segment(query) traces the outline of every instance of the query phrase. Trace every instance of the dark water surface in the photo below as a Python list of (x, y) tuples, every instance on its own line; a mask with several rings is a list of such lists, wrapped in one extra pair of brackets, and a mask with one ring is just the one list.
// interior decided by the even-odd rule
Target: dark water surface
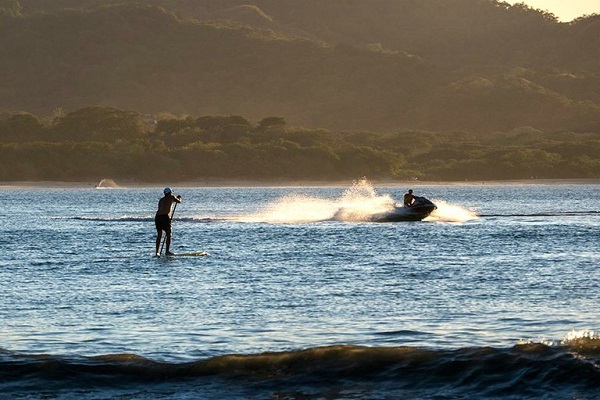
[(269, 399), (398, 399), (510, 398), (593, 399), (600, 398), (600, 185), (528, 185), (416, 186), (415, 193), (432, 199), (439, 207), (434, 215), (422, 222), (372, 223), (368, 217), (388, 209), (394, 200), (400, 200), (406, 188), (373, 187), (364, 182), (351, 187), (231, 188), (174, 188), (185, 200), (175, 211), (173, 250), (179, 253), (207, 250), (209, 257), (152, 258), (155, 235), (153, 217), (161, 188), (71, 189), (0, 189), (3, 217), (0, 222), (0, 322), (0, 398), (131, 399), (261, 398)]

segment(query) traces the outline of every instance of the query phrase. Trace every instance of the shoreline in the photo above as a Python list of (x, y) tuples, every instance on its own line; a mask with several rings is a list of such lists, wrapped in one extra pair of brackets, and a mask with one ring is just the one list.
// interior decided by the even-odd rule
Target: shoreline
[[(344, 187), (351, 186), (355, 180), (341, 181), (320, 181), (316, 180), (294, 181), (277, 180), (273, 181), (245, 180), (208, 180), (173, 182), (161, 183), (149, 182), (116, 181), (114, 185), (98, 187), (98, 182), (82, 181), (75, 182), (53, 181), (0, 181), (0, 190), (7, 189), (58, 189), (63, 188), (67, 189), (102, 188), (110, 189), (127, 188), (150, 188), (167, 186), (195, 188), (204, 187), (208, 188), (265, 187)], [(532, 185), (595, 185), (600, 184), (600, 179), (590, 178), (586, 179), (542, 179), (467, 181), (409, 181), (387, 180), (368, 180), (374, 187), (400, 187), (437, 186), (499, 186)]]

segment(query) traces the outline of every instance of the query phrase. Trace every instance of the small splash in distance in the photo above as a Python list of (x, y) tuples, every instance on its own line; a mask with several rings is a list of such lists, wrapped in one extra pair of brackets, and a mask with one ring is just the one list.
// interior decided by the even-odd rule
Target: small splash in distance
[(94, 187), (97, 189), (116, 189), (121, 188), (114, 180), (106, 178), (99, 180), (99, 183)]

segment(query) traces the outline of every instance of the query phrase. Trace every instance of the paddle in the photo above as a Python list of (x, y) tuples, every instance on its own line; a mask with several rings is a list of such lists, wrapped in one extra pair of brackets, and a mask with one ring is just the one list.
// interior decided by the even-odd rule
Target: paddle
[[(162, 242), (159, 254), (162, 254), (163, 248), (164, 245), (167, 237), (167, 232), (165, 232), (165, 235)], [(172, 213), (171, 214), (170, 221), (172, 222), (175, 212), (176, 208), (178, 203), (175, 203), (173, 209)]]

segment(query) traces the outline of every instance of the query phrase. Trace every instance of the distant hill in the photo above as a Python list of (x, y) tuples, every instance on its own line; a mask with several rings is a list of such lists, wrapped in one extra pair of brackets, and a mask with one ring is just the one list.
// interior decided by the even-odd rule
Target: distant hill
[(490, 0), (142, 0), (129, 2), (104, 0), (17, 0), (0, 3), (0, 48), (5, 55), (0, 60), (0, 109), (50, 114), (55, 108), (75, 109), (91, 105), (102, 105), (151, 113), (168, 112), (178, 114), (240, 114), (257, 120), (270, 115), (284, 116), (290, 124), (337, 129), (408, 129), (492, 131), (528, 126), (544, 130), (583, 130), (600, 132), (600, 16), (592, 16), (567, 24), (558, 22), (551, 14)]
[[(284, 32), (330, 43), (358, 46), (380, 43), (386, 48), (405, 51), (428, 59), (455, 65), (469, 63), (533, 66), (580, 67), (598, 69), (600, 65), (599, 49), (600, 23), (598, 16), (569, 23), (559, 23), (554, 15), (519, 4), (512, 6), (505, 2), (489, 0), (224, 0), (144, 0), (129, 2), (133, 4), (152, 4), (197, 20), (227, 19), (262, 27), (276, 28)], [(25, 12), (55, 12), (65, 9), (93, 9), (110, 3), (123, 4), (127, 2), (115, 0), (20, 0)]]

